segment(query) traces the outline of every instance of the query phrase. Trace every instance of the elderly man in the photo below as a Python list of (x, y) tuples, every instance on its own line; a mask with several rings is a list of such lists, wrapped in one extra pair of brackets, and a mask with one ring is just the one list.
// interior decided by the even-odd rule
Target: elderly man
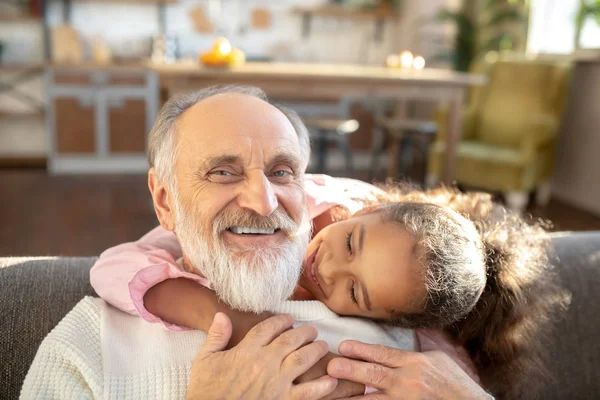
[[(486, 393), (446, 356), (438, 352), (419, 354), (347, 341), (339, 345), (340, 354), (367, 362), (338, 358), (330, 363), (327, 376), (297, 384), (297, 379), (322, 358), (329, 350), (324, 340), (316, 341), (317, 331), (326, 333), (328, 344), (338, 343), (356, 333), (358, 339), (406, 348), (405, 337), (398, 328), (388, 331), (371, 321), (333, 316), (321, 309), (305, 317), (298, 302), (284, 302), (277, 310), (291, 313), (278, 315), (258, 324), (233, 349), (225, 350), (231, 335), (231, 323), (224, 314), (217, 314), (208, 335), (198, 331), (173, 332), (120, 312), (98, 299), (86, 298), (79, 303), (44, 340), (25, 381), (22, 398), (182, 398), (187, 393), (187, 398), (316, 399), (330, 394), (337, 385), (337, 378), (355, 381), (381, 389), (378, 395), (393, 398), (487, 398)], [(158, 218), (163, 228), (175, 232), (183, 252), (182, 268), (196, 271), (229, 305), (243, 309), (266, 309), (286, 299), (294, 289), (309, 233), (303, 188), (304, 171), (308, 163), (309, 148), (306, 130), (293, 112), (281, 110), (269, 104), (257, 88), (225, 87), (210, 89), (170, 100), (160, 113), (152, 132), (149, 145), (150, 161), (149, 184)], [(244, 236), (229, 227), (254, 226), (271, 230), (268, 235)], [(316, 325), (300, 324), (291, 330), (294, 318)]]

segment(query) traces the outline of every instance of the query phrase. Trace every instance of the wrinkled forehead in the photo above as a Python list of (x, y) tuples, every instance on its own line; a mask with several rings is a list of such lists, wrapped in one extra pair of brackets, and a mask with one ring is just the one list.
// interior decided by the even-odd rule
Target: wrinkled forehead
[(195, 159), (221, 154), (227, 154), (232, 153), (245, 154), (259, 148), (266, 158), (282, 151), (302, 157), (297, 134), (288, 118), (279, 110), (270, 104), (252, 96), (234, 93), (226, 93), (213, 96), (203, 100), (186, 110), (176, 123), (176, 139), (182, 161), (187, 160), (191, 157)]

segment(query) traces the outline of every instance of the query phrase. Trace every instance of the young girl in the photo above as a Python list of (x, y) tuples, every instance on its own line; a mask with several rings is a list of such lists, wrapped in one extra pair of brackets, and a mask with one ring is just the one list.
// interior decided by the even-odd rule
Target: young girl
[[(464, 194), (448, 189), (428, 191), (404, 191), (390, 186), (383, 191), (364, 183), (321, 176), (307, 176), (307, 196), (316, 234), (308, 247), (298, 288), (292, 299), (317, 299), (339, 315), (360, 316), (407, 328), (433, 328), (437, 330), (419, 331), (448, 351), (442, 332), (460, 347), (452, 355), (468, 371), (471, 359), (484, 386), (497, 396), (518, 395), (523, 388), (523, 377), (530, 377), (540, 365), (540, 336), (551, 312), (563, 298), (554, 282), (547, 256), (547, 238), (542, 227), (528, 224), (492, 201), (489, 195), (476, 193)], [(173, 267), (182, 254), (173, 234), (158, 228), (136, 243), (118, 246), (103, 253), (91, 272), (92, 284), (100, 296), (115, 306), (152, 322), (163, 322), (170, 330), (186, 326), (206, 331), (216, 311), (227, 311), (234, 324), (233, 346), (243, 338), (249, 329), (270, 314), (255, 315), (227, 310), (206, 287), (208, 283), (197, 275), (184, 272), (186, 266)], [(526, 391), (534, 390), (529, 379)], [(460, 353), (465, 349), (469, 357)]]

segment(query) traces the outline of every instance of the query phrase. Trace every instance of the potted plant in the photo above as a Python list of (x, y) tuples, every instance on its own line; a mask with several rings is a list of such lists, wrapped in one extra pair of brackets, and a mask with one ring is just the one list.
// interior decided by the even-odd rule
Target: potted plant
[(456, 71), (468, 71), (471, 64), (476, 58), (490, 51), (507, 50), (514, 50), (519, 44), (527, 29), (527, 18), (528, 0), (463, 0), (462, 7), (457, 11), (443, 9), (434, 19), (438, 22), (450, 22), (456, 24), (456, 34), (453, 48), (451, 52), (434, 56), (433, 60), (445, 60), (450, 61)]
[(581, 33), (584, 25), (591, 17), (595, 20), (598, 25), (600, 25), (600, 0), (580, 0), (580, 6), (577, 14), (576, 21), (576, 28), (575, 43), (574, 48), (579, 49), (580, 45)]

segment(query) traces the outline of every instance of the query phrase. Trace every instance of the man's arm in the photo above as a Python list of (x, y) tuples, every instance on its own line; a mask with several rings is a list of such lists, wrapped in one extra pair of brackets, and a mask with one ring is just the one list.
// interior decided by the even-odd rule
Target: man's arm
[(86, 297), (77, 304), (49, 334), (43, 341), (38, 350), (26, 377), (21, 391), (20, 398), (25, 399), (90, 399), (103, 398), (103, 374), (102, 359), (98, 356), (101, 352), (101, 343), (99, 322), (101, 318), (99, 300)]
[(100, 396), (94, 396), (94, 393), (83, 373), (85, 370), (73, 360), (69, 358), (73, 353), (60, 348), (59, 344), (44, 341), (40, 347), (29, 370), (23, 385), (20, 395), (20, 399), (89, 399), (100, 398)]

